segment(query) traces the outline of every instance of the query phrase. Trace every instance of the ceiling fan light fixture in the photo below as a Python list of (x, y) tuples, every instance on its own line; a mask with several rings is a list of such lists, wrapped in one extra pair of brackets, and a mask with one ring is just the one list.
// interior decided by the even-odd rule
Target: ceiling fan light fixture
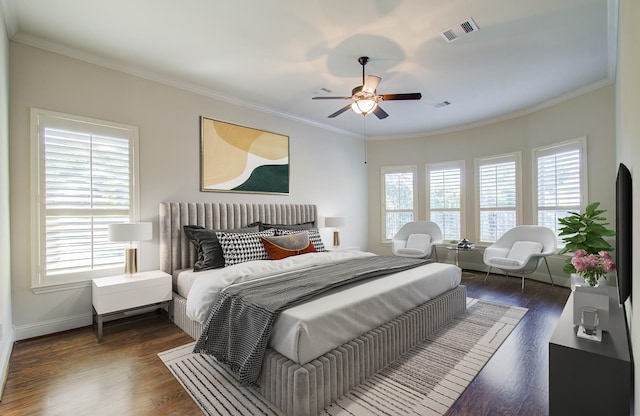
[(358, 100), (354, 102), (351, 106), (352, 109), (355, 113), (365, 115), (371, 113), (377, 106), (376, 100), (362, 99), (363, 100)]
[(377, 87), (381, 79), (379, 76), (371, 75), (365, 78), (365, 66), (369, 59), (368, 57), (360, 57), (358, 60), (362, 67), (362, 84), (352, 89), (351, 96), (315, 96), (311, 99), (330, 99), (353, 100), (353, 103), (346, 105), (328, 116), (328, 118), (334, 118), (347, 111), (351, 108), (356, 114), (366, 115), (372, 113), (379, 119), (383, 119), (389, 116), (378, 104), (379, 101), (408, 100), (420, 100), (422, 95), (419, 93), (409, 93), (387, 94), (379, 95), (376, 93)]

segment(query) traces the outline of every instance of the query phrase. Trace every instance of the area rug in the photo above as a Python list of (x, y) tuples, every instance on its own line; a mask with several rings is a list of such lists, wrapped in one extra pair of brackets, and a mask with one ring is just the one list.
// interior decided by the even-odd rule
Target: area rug
[[(361, 385), (324, 410), (320, 415), (365, 415), (369, 416), (396, 415), (444, 415), (484, 366), (526, 313), (527, 309), (468, 298), (467, 312), (444, 327)], [(281, 411), (269, 402), (255, 388), (239, 386), (234, 377), (210, 356), (192, 353), (193, 343), (157, 354), (206, 415), (284, 415)]]

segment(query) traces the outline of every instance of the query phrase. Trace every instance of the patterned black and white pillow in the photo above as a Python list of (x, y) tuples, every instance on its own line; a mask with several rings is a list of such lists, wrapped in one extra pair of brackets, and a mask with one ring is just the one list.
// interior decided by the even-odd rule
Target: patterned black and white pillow
[[(309, 239), (315, 248), (317, 252), (327, 252), (320, 235), (318, 230), (314, 228), (307, 230), (309, 235)], [(299, 233), (302, 231), (292, 230), (276, 229), (276, 235), (280, 236), (283, 235), (289, 235)]]
[(217, 232), (216, 234), (221, 245), (225, 262), (225, 267), (236, 264), (256, 260), (270, 260), (267, 252), (260, 239), (262, 237), (274, 236), (274, 230), (270, 229), (261, 232), (253, 233), (235, 233)]

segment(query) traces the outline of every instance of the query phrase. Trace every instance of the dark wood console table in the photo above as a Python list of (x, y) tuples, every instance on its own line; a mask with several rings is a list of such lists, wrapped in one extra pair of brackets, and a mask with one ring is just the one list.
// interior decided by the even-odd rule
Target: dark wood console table
[(629, 349), (628, 336), (623, 309), (618, 305), (616, 287), (609, 287), (609, 316), (610, 330), (603, 332), (602, 343), (576, 337), (577, 328), (573, 324), (573, 293), (571, 294), (549, 342), (549, 416), (588, 415), (631, 415), (632, 379), (632, 366)]

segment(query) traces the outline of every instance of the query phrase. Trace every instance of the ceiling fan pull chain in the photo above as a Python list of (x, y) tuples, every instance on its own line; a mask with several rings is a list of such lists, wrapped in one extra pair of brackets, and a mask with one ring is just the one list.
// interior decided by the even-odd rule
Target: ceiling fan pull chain
[(364, 142), (364, 163), (366, 166), (367, 162), (367, 142), (366, 123), (366, 117), (363, 117), (363, 122)]

